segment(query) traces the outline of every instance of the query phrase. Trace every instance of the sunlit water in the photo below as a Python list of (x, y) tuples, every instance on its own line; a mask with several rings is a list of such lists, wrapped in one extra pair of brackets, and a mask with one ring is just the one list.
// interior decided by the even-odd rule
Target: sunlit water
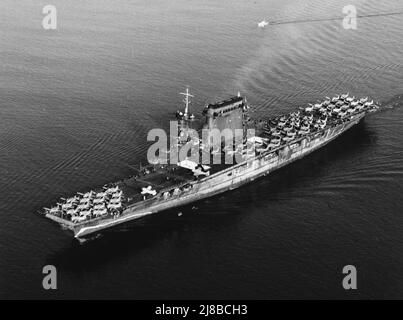
[[(402, 197), (403, 171), (403, 75), (403, 15), (394, 15), (358, 19), (358, 30), (344, 30), (341, 20), (312, 21), (329, 17), (343, 17), (342, 6), (338, 0), (174, 1), (71, 1), (53, 0), (58, 12), (58, 30), (45, 32), (41, 27), (43, 1), (1, 1), (0, 12), (0, 298), (368, 298), (403, 298), (403, 202)], [(187, 84), (194, 95), (193, 112), (199, 114), (206, 102), (228, 97), (240, 91), (253, 107), (253, 116), (260, 117), (286, 113), (301, 105), (342, 92), (357, 96), (368, 96), (383, 104), (385, 110), (371, 116), (325, 148), (267, 177), (242, 188), (182, 209), (183, 215), (178, 218), (176, 210), (139, 221), (81, 245), (56, 226), (34, 214), (37, 209), (54, 202), (57, 198), (123, 178), (131, 173), (128, 164), (146, 162), (147, 130), (157, 127), (166, 128), (181, 99), (179, 94)], [(356, 6), (360, 15), (403, 11), (402, 1), (349, 1)], [(59, 290), (46, 293), (42, 288), (42, 266), (53, 263), (58, 269)], [(354, 264), (358, 270), (358, 291), (346, 293), (341, 286), (343, 265)], [(275, 21), (307, 21), (258, 28), (256, 23), (264, 19)]]

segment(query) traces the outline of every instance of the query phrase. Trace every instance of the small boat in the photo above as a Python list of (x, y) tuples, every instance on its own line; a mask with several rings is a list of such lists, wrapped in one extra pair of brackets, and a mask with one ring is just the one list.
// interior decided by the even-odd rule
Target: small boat
[(268, 25), (270, 25), (268, 24), (270, 23), (265, 20), (264, 20), (258, 23), (258, 25), (259, 28), (264, 28)]

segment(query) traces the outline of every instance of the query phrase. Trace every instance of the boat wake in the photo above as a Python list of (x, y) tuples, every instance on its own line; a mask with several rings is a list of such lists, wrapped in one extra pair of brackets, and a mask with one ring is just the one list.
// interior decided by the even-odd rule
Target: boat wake
[(93, 234), (95, 235), (84, 238), (76, 238), (79, 242), (80, 245), (84, 245), (93, 241), (102, 237), (102, 234), (100, 233), (96, 234)]
[(389, 100), (385, 102), (380, 105), (380, 111), (384, 110), (385, 109), (395, 109), (395, 108), (403, 106), (403, 94), (400, 94), (396, 95)]
[[(316, 22), (335, 21), (342, 20), (345, 18), (340, 16), (335, 16), (337, 17), (333, 17), (313, 18), (309, 19), (287, 20), (282, 20), (272, 21), (271, 20), (270, 25), (277, 25), (292, 24), (307, 23)], [(396, 11), (396, 12), (374, 13), (369, 14), (357, 15), (357, 18), (361, 19), (366, 18), (370, 18), (381, 17), (390, 16), (403, 15), (403, 11)]]

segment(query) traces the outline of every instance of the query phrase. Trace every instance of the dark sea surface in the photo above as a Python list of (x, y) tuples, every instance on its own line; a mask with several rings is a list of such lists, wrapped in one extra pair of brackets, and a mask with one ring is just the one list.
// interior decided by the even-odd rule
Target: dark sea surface
[[(52, 0), (58, 11), (58, 28), (54, 31), (44, 30), (41, 25), (45, 1), (1, 0), (0, 9), (0, 298), (225, 298), (260, 299), (279, 298), (403, 298), (403, 15), (385, 15), (359, 18), (357, 31), (342, 28), (342, 3), (337, 0), (224, 0), (133, 1), (129, 0)], [(253, 115), (258, 118), (290, 112), (299, 106), (343, 92), (360, 97), (367, 96), (383, 104), (383, 111), (373, 115), (330, 144), (305, 158), (249, 185), (182, 209), (159, 214), (122, 227), (95, 240), (80, 244), (57, 226), (35, 214), (36, 210), (54, 203), (58, 198), (124, 178), (133, 173), (127, 164), (146, 163), (147, 131), (158, 127), (166, 128), (181, 103), (180, 93), (187, 84), (195, 96), (191, 110), (199, 115), (205, 103), (228, 97), (240, 91), (253, 107)], [(361, 16), (403, 11), (403, 0), (351, 0)], [(58, 272), (58, 290), (49, 292), (42, 289), (42, 267), (48, 264), (56, 265)], [(358, 291), (345, 291), (342, 286), (343, 265), (355, 265), (358, 271)], [(261, 29), (256, 24), (263, 19), (284, 22)]]

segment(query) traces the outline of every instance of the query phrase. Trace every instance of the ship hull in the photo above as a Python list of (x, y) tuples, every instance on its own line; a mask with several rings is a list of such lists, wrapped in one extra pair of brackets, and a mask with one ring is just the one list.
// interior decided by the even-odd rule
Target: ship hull
[(235, 189), (260, 177), (264, 176), (301, 158), (322, 147), (342, 134), (360, 121), (365, 116), (365, 112), (357, 115), (349, 121), (334, 127), (326, 129), (319, 133), (318, 136), (311, 136), (303, 139), (298, 142), (285, 147), (276, 152), (275, 156), (270, 153), (260, 155), (204, 178), (193, 184), (191, 190), (180, 195), (169, 199), (147, 200), (142, 203), (128, 207), (119, 217), (105, 219), (100, 221), (89, 222), (84, 225), (76, 225), (72, 224), (64, 226), (73, 231), (76, 238), (81, 238), (121, 224), (126, 222), (169, 209), (181, 206), (216, 195), (231, 190)]

